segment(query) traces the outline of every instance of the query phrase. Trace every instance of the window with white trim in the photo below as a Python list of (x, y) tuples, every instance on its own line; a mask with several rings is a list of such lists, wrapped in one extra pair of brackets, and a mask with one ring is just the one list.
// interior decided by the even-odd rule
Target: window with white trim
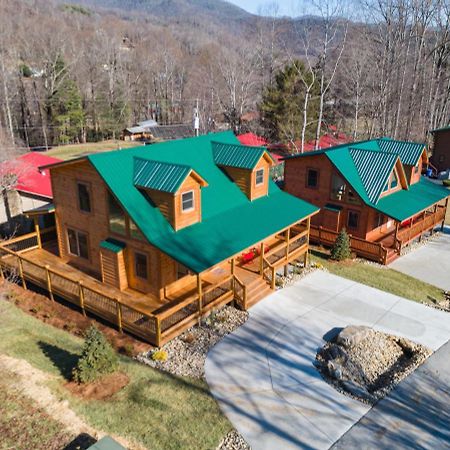
[(264, 168), (262, 168), (257, 170), (256, 171), (255, 182), (256, 186), (262, 185), (264, 182)]
[(181, 198), (181, 202), (182, 212), (186, 212), (190, 211), (194, 209), (194, 191), (190, 191), (182, 193)]

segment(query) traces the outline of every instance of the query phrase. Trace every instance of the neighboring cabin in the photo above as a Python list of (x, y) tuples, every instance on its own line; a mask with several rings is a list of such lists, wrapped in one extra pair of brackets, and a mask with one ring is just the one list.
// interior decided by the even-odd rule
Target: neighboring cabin
[(149, 143), (187, 138), (194, 136), (194, 127), (190, 124), (159, 125), (155, 120), (146, 120), (139, 123), (135, 126), (127, 128), (122, 132), (122, 139), (126, 141), (136, 141), (149, 142)]
[(433, 140), (431, 160), (432, 165), (435, 167), (438, 173), (446, 170), (450, 169), (450, 125), (448, 126), (430, 131), (433, 136)]
[(396, 141), (385, 138), (358, 142), (293, 156), (285, 159), (285, 190), (290, 193), (320, 207), (322, 211), (312, 219), (311, 239), (329, 244), (333, 242), (338, 232), (344, 228), (353, 236), (352, 243), (353, 250), (362, 255), (384, 263), (388, 262), (398, 256), (402, 247), (425, 232), (431, 230), (444, 220), (447, 203), (448, 191), (421, 176), (423, 168), (428, 162), (427, 152), (424, 144)]
[[(13, 160), (4, 162), (1, 169), (1, 177), (11, 176), (15, 178), (15, 182), (13, 188), (4, 193), (0, 201), (0, 227), (2, 232), (7, 235), (10, 233), (21, 234), (31, 231), (34, 227), (34, 221), (26, 217), (25, 213), (38, 208), (46, 208), (50, 206), (52, 201), (52, 191), (49, 170), (40, 170), (41, 166), (52, 164), (60, 162), (60, 159), (55, 158), (36, 152), (24, 154)], [(52, 225), (49, 223), (45, 223), (41, 218), (41, 229)]]

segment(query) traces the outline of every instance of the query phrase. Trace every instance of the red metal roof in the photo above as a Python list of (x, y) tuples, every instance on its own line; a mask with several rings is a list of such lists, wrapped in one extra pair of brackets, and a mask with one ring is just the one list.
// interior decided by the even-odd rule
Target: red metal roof
[(14, 160), (4, 163), (1, 171), (4, 173), (7, 171), (16, 174), (18, 178), (16, 188), (19, 191), (37, 195), (48, 198), (53, 198), (51, 186), (50, 173), (48, 169), (39, 170), (39, 167), (60, 162), (61, 160), (56, 158), (50, 157), (38, 152), (31, 152), (20, 156)]
[(239, 141), (242, 145), (253, 146), (266, 146), (268, 145), (268, 141), (263, 138), (252, 133), (245, 133), (247, 134), (242, 134), (237, 136), (237, 137)]

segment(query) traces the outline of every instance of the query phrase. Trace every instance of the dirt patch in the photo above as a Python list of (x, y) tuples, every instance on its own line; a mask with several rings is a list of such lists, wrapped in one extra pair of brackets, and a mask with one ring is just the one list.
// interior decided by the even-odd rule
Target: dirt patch
[(84, 384), (80, 384), (73, 382), (66, 383), (65, 386), (71, 393), (87, 400), (93, 399), (94, 400), (104, 400), (109, 398), (129, 384), (129, 379), (127, 375), (123, 373), (118, 372), (104, 376), (100, 379), (90, 383)]
[(368, 327), (358, 326), (349, 326), (338, 333), (323, 347), (318, 352), (316, 358), (317, 367), (326, 381), (333, 385), (339, 391), (368, 404), (373, 404), (385, 396), (403, 379), (412, 372), (429, 357), (433, 351), (421, 345), (404, 338), (376, 331)]
[(11, 283), (5, 285), (5, 293), (4, 298), (13, 303), (23, 311), (28, 314), (42, 321), (55, 327), (66, 331), (76, 336), (82, 337), (91, 324), (95, 324), (102, 332), (114, 348), (120, 353), (133, 357), (143, 352), (147, 351), (151, 348), (150, 344), (145, 343), (124, 333), (121, 333), (110, 326), (107, 326), (91, 317), (86, 317), (80, 312), (62, 304), (56, 301), (51, 301), (48, 297), (29, 290), (25, 290), (21, 287)]

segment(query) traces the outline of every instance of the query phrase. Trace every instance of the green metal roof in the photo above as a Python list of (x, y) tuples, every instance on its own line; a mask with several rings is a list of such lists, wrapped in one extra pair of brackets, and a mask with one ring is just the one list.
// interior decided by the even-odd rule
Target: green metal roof
[(135, 157), (134, 160), (134, 185), (139, 187), (157, 190), (171, 193), (175, 193), (183, 182), (188, 176), (192, 169), (188, 166), (180, 164), (168, 163)]
[(382, 197), (374, 207), (375, 209), (396, 220), (403, 221), (426, 209), (436, 203), (450, 196), (450, 190), (427, 179), (422, 177), (420, 181), (410, 186), (409, 190), (401, 190), (389, 195)]
[(402, 163), (407, 165), (414, 166), (416, 165), (425, 148), (425, 143), (419, 143), (402, 141), (398, 141), (386, 138), (382, 138), (378, 140), (378, 144), (381, 150), (381, 151), (391, 153), (399, 156)]
[(253, 169), (267, 150), (263, 147), (254, 147), (213, 141), (212, 143), (214, 162), (220, 166), (232, 167), (246, 169)]
[(443, 127), (439, 128), (437, 128), (429, 131), (432, 133), (442, 131), (446, 131), (450, 130), (450, 125), (446, 126)]
[(376, 203), (380, 196), (393, 169), (398, 158), (397, 154), (392, 154), (383, 152), (369, 151), (356, 148), (350, 148), (349, 151), (366, 193), (370, 201)]
[(126, 244), (113, 238), (107, 238), (107, 239), (100, 242), (100, 247), (111, 251), (115, 253), (118, 253), (123, 250), (126, 246)]
[[(318, 208), (279, 189), (274, 182), (270, 181), (268, 195), (251, 202), (238, 186), (216, 165), (213, 156), (213, 141), (235, 146), (239, 145), (237, 139), (231, 131), (175, 141), (164, 142), (148, 146), (131, 148), (118, 151), (94, 154), (87, 157), (123, 207), (150, 243), (195, 272), (199, 273), (298, 221), (317, 212)], [(202, 189), (202, 221), (175, 232), (158, 208), (134, 185), (135, 158), (147, 159), (158, 162), (185, 166), (189, 167), (208, 181), (208, 186)]]

